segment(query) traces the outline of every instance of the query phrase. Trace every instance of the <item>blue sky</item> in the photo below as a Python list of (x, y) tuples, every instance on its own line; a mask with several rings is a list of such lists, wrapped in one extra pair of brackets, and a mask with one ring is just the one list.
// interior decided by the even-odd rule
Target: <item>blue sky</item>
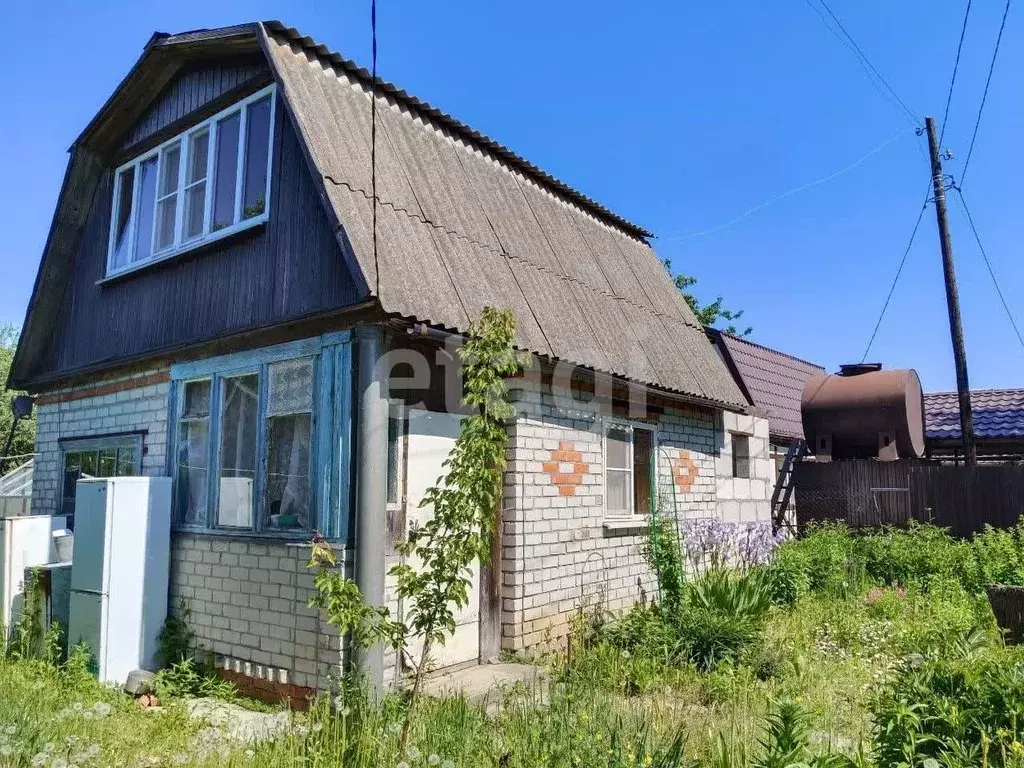
[[(379, 0), (380, 74), (497, 139), (558, 177), (659, 235), (654, 247), (680, 270), (698, 277), (697, 295), (745, 309), (756, 340), (833, 368), (861, 357), (923, 199), (928, 176), (923, 144), (904, 117), (872, 87), (853, 55), (826, 28), (804, 0), (715, 3), (564, 1), (414, 3)], [(6, 98), (0, 130), (0, 158), (9, 182), (0, 186), (0, 206), (6, 227), (0, 320), (21, 323), (67, 161), (66, 149), (137, 58), (150, 34), (275, 17), (369, 66), (369, 2), (180, 1), (174, 4), (22, 2), (7, 10), (8, 34), (0, 51), (0, 87)], [(1023, 17), (1012, 8), (964, 192), (1017, 323), (1024, 324), (1024, 185)], [(831, 7), (912, 111), (942, 117), (963, 11), (961, 0), (831, 0)], [(930, 206), (870, 356), (892, 367), (915, 367), (928, 391), (955, 387), (934, 211)], [(1014, 336), (962, 214), (951, 198), (950, 207), (972, 387), (1024, 387), (1024, 352)], [(974, 3), (945, 140), (956, 156), (946, 171), (960, 175), (1004, 4), (988, 0)], [(834, 173), (896, 136), (853, 170), (762, 209), (734, 225), (698, 237), (679, 236), (716, 227), (770, 198)]]

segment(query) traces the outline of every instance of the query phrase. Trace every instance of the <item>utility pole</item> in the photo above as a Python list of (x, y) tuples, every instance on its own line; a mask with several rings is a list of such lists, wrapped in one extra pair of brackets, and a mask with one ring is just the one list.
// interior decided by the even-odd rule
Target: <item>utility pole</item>
[(962, 438), (966, 466), (974, 466), (977, 459), (973, 428), (970, 391), (953, 256), (951, 237), (949, 232), (945, 193), (945, 184), (935, 123), (933, 117), (925, 117), (929, 144), (933, 189), (941, 247), (948, 312), (955, 363)]

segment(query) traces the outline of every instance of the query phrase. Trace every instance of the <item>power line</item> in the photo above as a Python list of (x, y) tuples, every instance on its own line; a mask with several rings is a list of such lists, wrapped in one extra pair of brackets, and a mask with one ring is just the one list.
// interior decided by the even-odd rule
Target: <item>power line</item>
[(980, 239), (980, 236), (959, 186), (952, 187), (957, 193), (957, 199), (966, 216), (998, 296), (1022, 348), (1024, 348), (1024, 338), (1021, 333), (1000, 287), (989, 259)]
[(759, 211), (798, 193), (822, 184), (838, 177), (856, 168), (871, 157), (909, 132), (914, 129), (907, 128), (879, 144), (855, 161), (837, 171), (768, 199), (748, 209), (734, 218), (722, 224), (702, 230), (682, 234), (665, 238), (659, 238), (659, 243), (679, 241), (705, 235), (728, 228), (744, 220)]
[(939, 144), (941, 145), (943, 139), (949, 113), (956, 78), (960, 61), (967, 26), (972, 3), (972, 0), (968, 0), (964, 16), (963, 22), (956, 54), (955, 61), (940, 131), (940, 135)]
[(1004, 10), (988, 73), (971, 140), (964, 164), (959, 183), (962, 185), (973, 151), (979, 128), (996, 61), (1000, 47), (1002, 37), (1011, 3), (1011, 0), (1007, 0)]
[[(894, 98), (896, 104), (915, 127), (921, 127), (921, 119), (906, 104), (898, 95), (866, 55), (835, 14), (824, 0), (817, 0), (840, 29), (842, 36), (835, 30), (812, 0), (804, 1), (817, 13), (823, 24), (833, 34), (849, 49), (854, 53), (862, 67), (868, 75), (869, 79), (882, 96), (892, 103)], [(887, 95), (885, 91), (892, 96)]]
[(896, 287), (915, 239), (929, 201), (927, 193), (919, 213), (908, 242), (900, 260), (898, 268), (872, 333), (861, 360), (861, 364), (866, 360), (875, 339)]

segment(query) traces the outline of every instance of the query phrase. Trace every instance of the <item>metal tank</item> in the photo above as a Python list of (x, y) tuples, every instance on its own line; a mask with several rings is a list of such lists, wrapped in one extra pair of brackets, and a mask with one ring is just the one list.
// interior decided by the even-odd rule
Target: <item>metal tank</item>
[(802, 417), (804, 433), (810, 450), (821, 458), (844, 459), (880, 458), (885, 459), (920, 457), (925, 453), (923, 392), (918, 374), (913, 369), (882, 371), (880, 364), (843, 365), (839, 374), (824, 374), (813, 377), (806, 382), (802, 397)]

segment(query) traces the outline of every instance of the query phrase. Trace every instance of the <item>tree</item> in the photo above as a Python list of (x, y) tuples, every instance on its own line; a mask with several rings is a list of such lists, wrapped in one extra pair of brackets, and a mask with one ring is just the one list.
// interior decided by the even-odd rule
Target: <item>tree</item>
[(744, 315), (744, 310), (731, 310), (724, 307), (722, 296), (718, 296), (715, 301), (702, 306), (696, 296), (687, 290), (697, 283), (697, 279), (687, 275), (673, 273), (670, 259), (664, 259), (664, 265), (673, 279), (677, 287), (701, 324), (707, 326), (715, 327), (720, 319), (729, 322), (728, 326), (722, 330), (730, 334), (742, 337), (748, 337), (753, 331), (753, 326), (747, 326), (741, 331), (735, 323)]
[[(0, 460), (0, 474), (24, 462), (34, 450), (35, 436), (35, 411), (31, 416), (18, 422), (9, 455), (23, 457), (12, 461)], [(19, 336), (19, 329), (11, 323), (0, 324), (0, 381), (6, 386)], [(0, 451), (2, 451), (10, 432), (13, 416), (11, 403), (14, 397), (25, 392), (6, 390), (0, 397)]]

